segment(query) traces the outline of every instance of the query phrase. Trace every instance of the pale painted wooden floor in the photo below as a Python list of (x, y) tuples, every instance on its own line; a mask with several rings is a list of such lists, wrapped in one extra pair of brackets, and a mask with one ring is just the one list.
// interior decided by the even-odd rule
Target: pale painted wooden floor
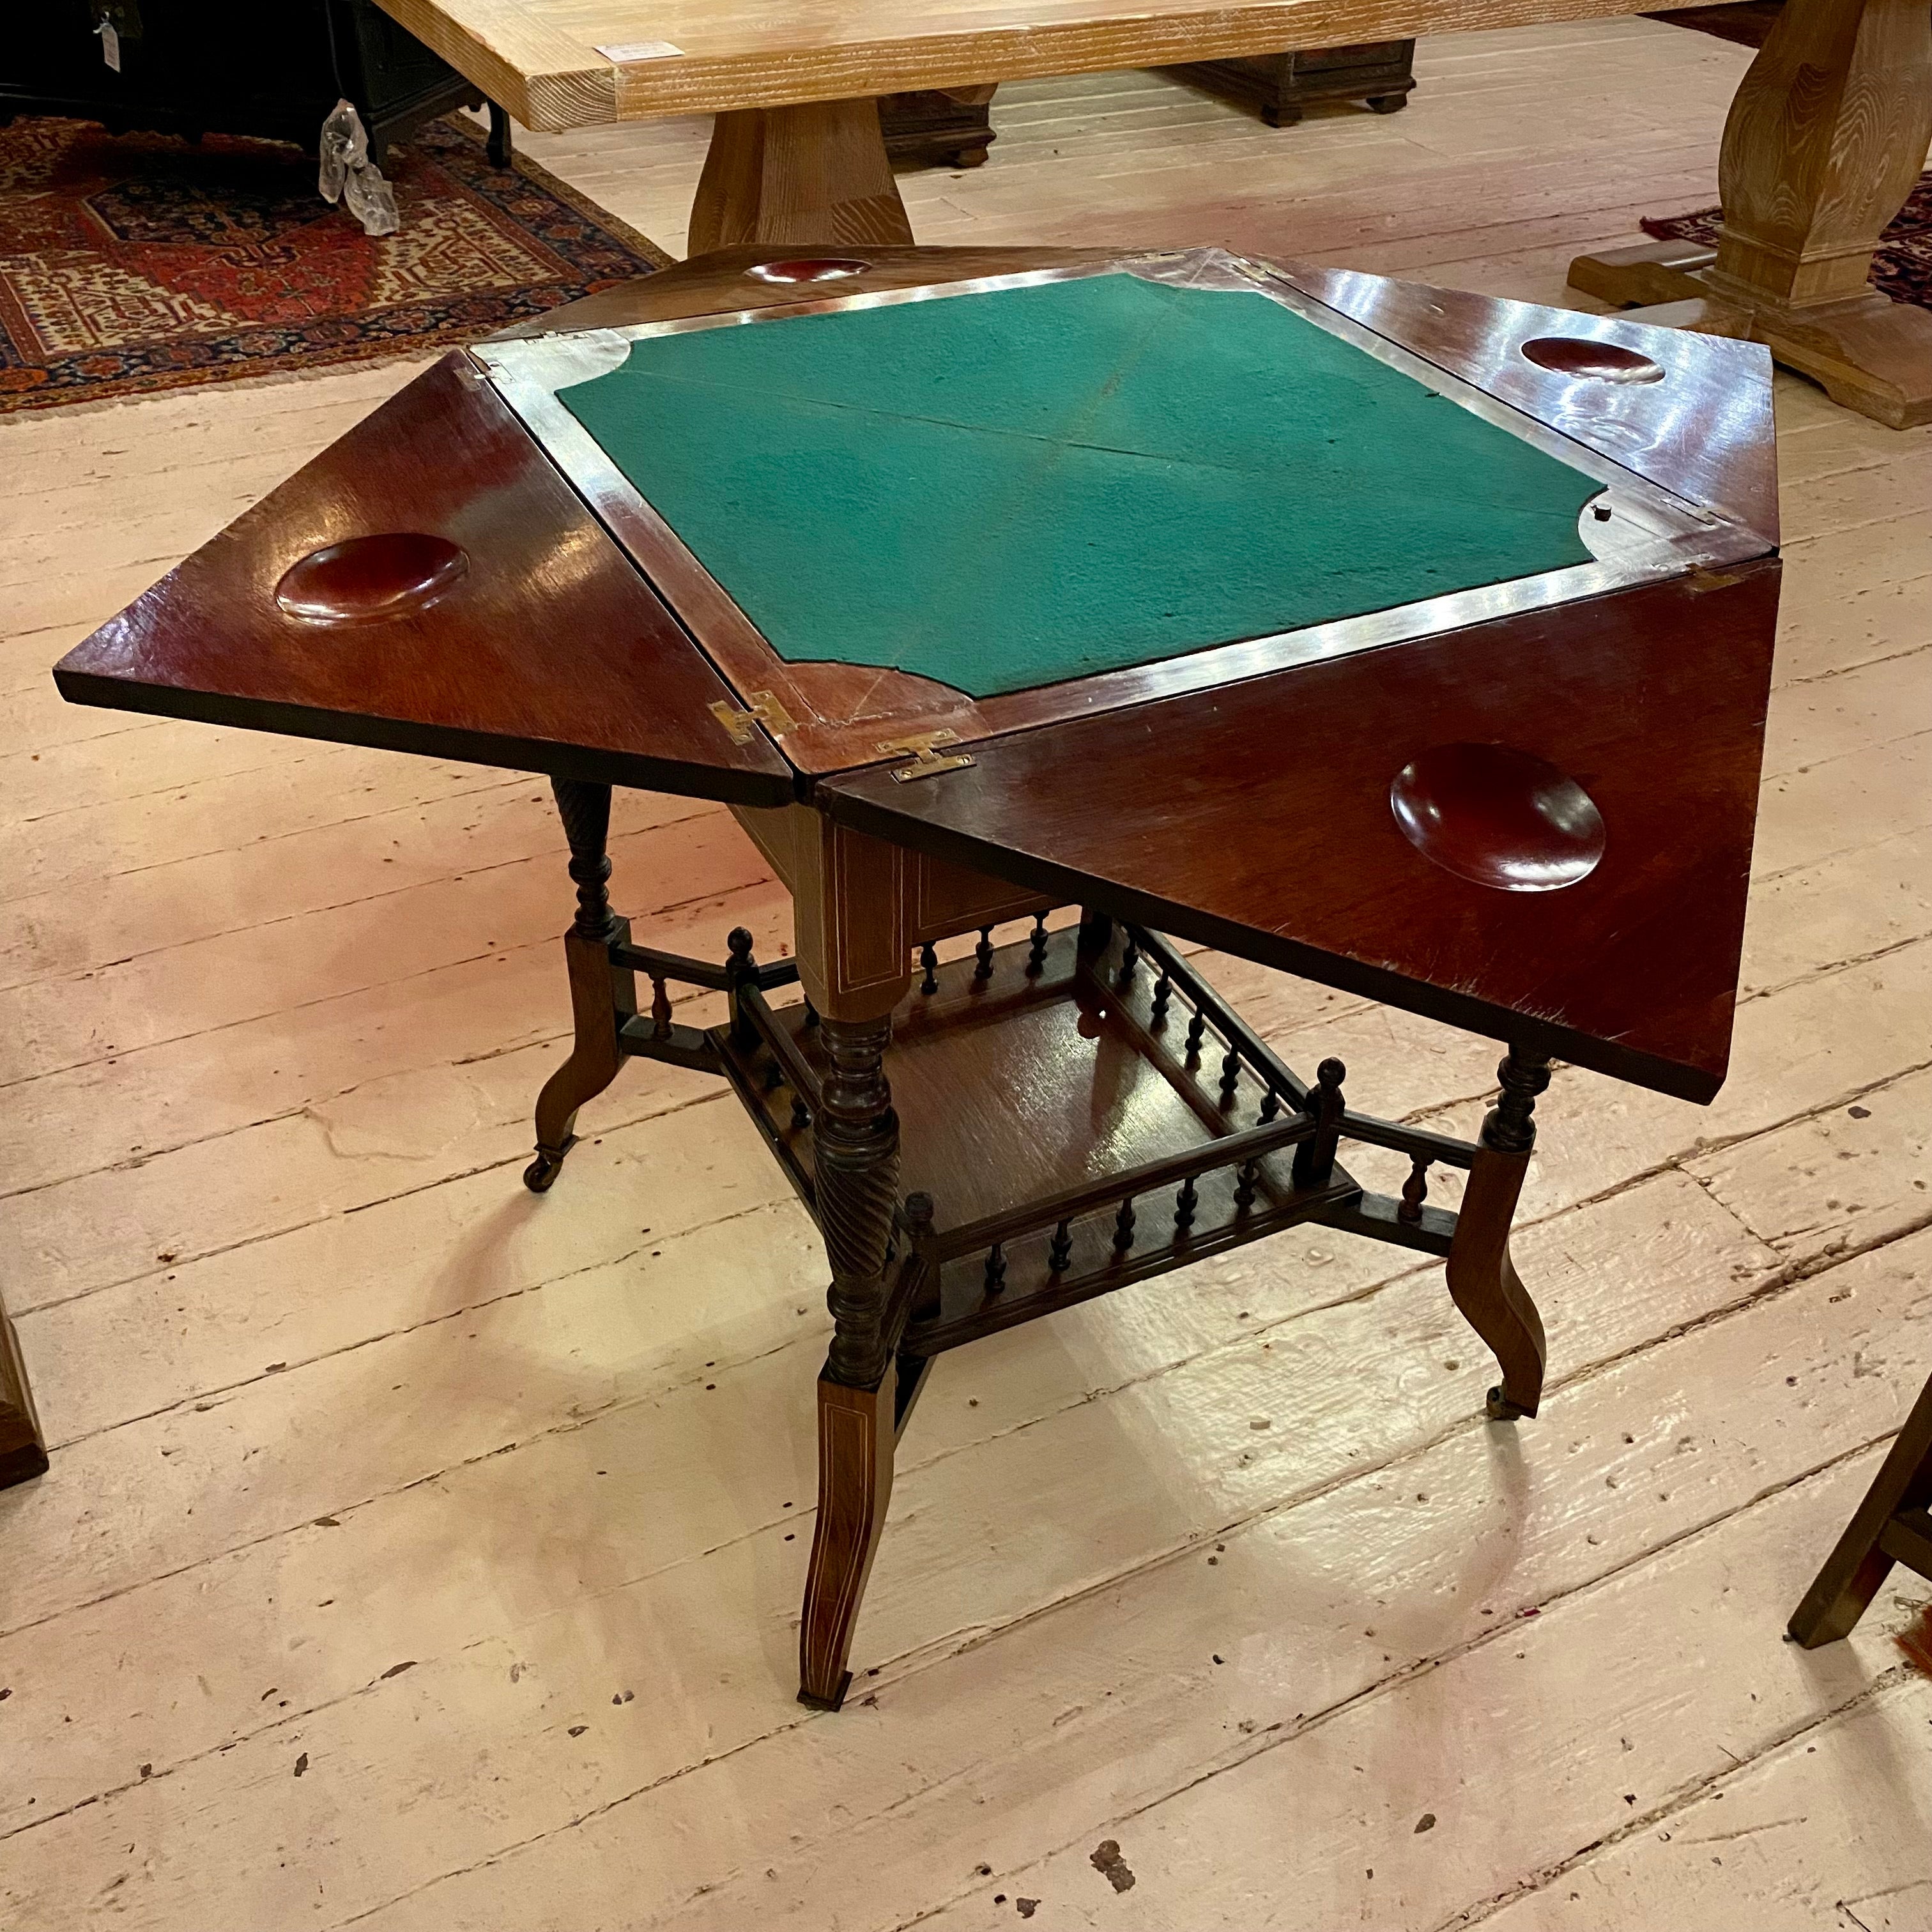
[[(491, 772), (63, 707), (46, 678), (56, 655), (407, 377), (401, 366), (0, 424), (0, 670), (4, 670), (0, 1274), (57, 1447), (52, 1476), (0, 1498), (0, 1927), (40, 1932), (109, 1922), (184, 1932), (588, 1932), (590, 1928), (1889, 1928), (1932, 1927), (1932, 1692), (1893, 1641), (1927, 1587), (1894, 1587), (1850, 1645), (1802, 1654), (1779, 1632), (1932, 1360), (1932, 432), (1891, 434), (1780, 382), (1788, 584), (1735, 1072), (1708, 1112), (1562, 1072), (1550, 1096), (1519, 1254), (1549, 1318), (1555, 1385), (1540, 1420), (1508, 1429), (1478, 1419), (1490, 1370), (1430, 1270), (1337, 1238), (1290, 1236), (944, 1359), (911, 1430), (857, 1652), (878, 1672), (836, 1718), (793, 1703), (794, 1623), (811, 1526), (812, 1376), (826, 1330), (814, 1241), (734, 1102), (697, 1078), (633, 1066), (548, 1199), (520, 1189), (530, 1101), (565, 1033), (561, 843), (539, 784)], [(1143, 75), (1010, 89), (990, 167), (905, 183), (926, 238), (1230, 242), (1553, 299), (1569, 254), (1711, 196), (1716, 140), (1742, 50), (1640, 21), (1425, 44), (1408, 112), (1326, 115), (1279, 134)], [(1360, 1105), (1472, 1131), (1496, 1049), (1232, 965), (1221, 975), (1295, 1060), (1342, 1052)], [(689, 802), (630, 796), (615, 848), (620, 900), (654, 938), (710, 950), (738, 920), (780, 944), (784, 904), (727, 819)], [(526, 144), (675, 248), (702, 130), (678, 124)], [(1111, 1838), (1137, 1882), (1118, 1894), (1090, 1856)]]

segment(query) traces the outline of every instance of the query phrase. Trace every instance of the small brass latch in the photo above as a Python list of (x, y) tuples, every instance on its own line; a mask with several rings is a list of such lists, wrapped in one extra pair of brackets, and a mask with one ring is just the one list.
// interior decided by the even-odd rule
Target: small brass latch
[(914, 754), (914, 763), (895, 770), (891, 774), (895, 782), (902, 783), (955, 770), (972, 766), (976, 762), (970, 754), (962, 753), (940, 756), (934, 748), (958, 742), (957, 732), (949, 728), (930, 734), (902, 737), (878, 742), (875, 748), (882, 754), (908, 752)]
[(742, 710), (724, 700), (712, 702), (708, 708), (736, 744), (750, 742), (758, 724), (762, 724), (773, 736), (781, 736), (796, 727), (796, 724), (770, 691), (752, 692), (749, 708)]

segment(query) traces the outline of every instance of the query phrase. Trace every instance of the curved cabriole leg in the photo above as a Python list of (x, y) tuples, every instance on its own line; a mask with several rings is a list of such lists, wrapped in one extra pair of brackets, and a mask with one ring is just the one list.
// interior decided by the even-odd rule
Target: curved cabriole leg
[(1932, 1381), (1928, 1381), (1850, 1524), (1788, 1623), (1790, 1635), (1808, 1649), (1848, 1636), (1886, 1581), (1896, 1560), (1921, 1573), (1932, 1578), (1922, 1520), (1916, 1514), (1932, 1508)]
[(1447, 1262), (1448, 1284), (1455, 1305), (1496, 1354), (1503, 1372), (1501, 1385), (1490, 1390), (1486, 1408), (1491, 1418), (1508, 1420), (1537, 1414), (1546, 1359), (1540, 1316), (1512, 1264), (1508, 1247), (1510, 1226), (1536, 1134), (1532, 1118), (1535, 1099), (1548, 1085), (1550, 1076), (1546, 1057), (1510, 1052), (1498, 1066), (1502, 1096), (1484, 1121)]
[(896, 1414), (896, 1382), (892, 1345), (885, 1324), (887, 1258), (898, 1184), (898, 1136), (882, 1061), (892, 1032), (890, 1017), (844, 1022), (826, 1014), (820, 1024), (830, 1066), (814, 1127), (817, 1206), (833, 1276), (828, 1298), (836, 1330), (818, 1388), (819, 1498), (800, 1631), (800, 1702), (819, 1708), (837, 1709), (850, 1679), (846, 1664), (853, 1630), (890, 1498)]
[(617, 1038), (622, 1021), (635, 1010), (634, 974), (611, 966), (608, 949), (625, 927), (611, 910), (607, 888), (612, 867), (606, 851), (611, 796), (610, 786), (554, 778), (551, 783), (572, 854), (568, 873), (578, 887), (578, 914), (564, 940), (575, 1030), (573, 1051), (542, 1088), (536, 1108), (536, 1156), (523, 1177), (532, 1191), (547, 1191), (574, 1140), (573, 1129), (578, 1109), (610, 1085), (622, 1061)]

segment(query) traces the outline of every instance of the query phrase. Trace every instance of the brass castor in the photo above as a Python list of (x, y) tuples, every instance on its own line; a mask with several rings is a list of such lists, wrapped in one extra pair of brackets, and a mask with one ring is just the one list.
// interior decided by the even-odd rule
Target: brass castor
[(555, 1150), (538, 1147), (535, 1158), (522, 1175), (525, 1186), (532, 1192), (541, 1193), (548, 1191), (560, 1172), (566, 1154), (575, 1143), (574, 1136)]
[(1505, 1397), (1500, 1386), (1490, 1388), (1487, 1394), (1485, 1406), (1486, 1416), (1492, 1420), (1512, 1421), (1525, 1418), (1534, 1413)]

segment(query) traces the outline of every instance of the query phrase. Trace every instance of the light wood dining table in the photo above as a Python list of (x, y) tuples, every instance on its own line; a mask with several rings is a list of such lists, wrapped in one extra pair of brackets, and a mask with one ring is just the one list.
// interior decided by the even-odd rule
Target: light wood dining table
[[(806, 0), (784, 8), (730, 0), (380, 0), (389, 13), (526, 126), (539, 131), (704, 111), (717, 117), (688, 230), (692, 254), (742, 244), (888, 245), (914, 239), (879, 130), (876, 100), (890, 92), (975, 88), (1027, 77), (1140, 68), (1642, 12), (1650, 0)], [(1932, 22), (1923, 0), (1791, 0), (1738, 93), (1725, 130), (1720, 178), (1729, 224), (1716, 250), (1668, 243), (1578, 260), (1572, 284), (1616, 303), (1647, 304), (1642, 317), (1760, 341), (1847, 405), (1899, 428), (1932, 419), (1932, 315), (1879, 294), (1868, 280), (1872, 250), (1917, 180), (1932, 141)]]
[[(705, 111), (717, 117), (689, 227), (692, 254), (742, 244), (892, 244), (914, 239), (880, 134), (876, 101), (890, 92), (975, 88), (1021, 78), (1140, 68), (1642, 12), (1650, 0), (806, 0), (782, 9), (736, 0), (382, 0), (386, 10), (528, 127), (542, 130)], [(1715, 250), (1666, 242), (1577, 260), (1571, 284), (1618, 304), (1645, 304), (1642, 318), (1760, 341), (1844, 404), (1898, 428), (1932, 420), (1932, 314), (1881, 295), (1869, 282), (1872, 251), (1924, 168), (1932, 137), (1932, 21), (1924, 0), (1790, 0), (1737, 94), (1725, 130), (1719, 176), (1728, 224)]]

